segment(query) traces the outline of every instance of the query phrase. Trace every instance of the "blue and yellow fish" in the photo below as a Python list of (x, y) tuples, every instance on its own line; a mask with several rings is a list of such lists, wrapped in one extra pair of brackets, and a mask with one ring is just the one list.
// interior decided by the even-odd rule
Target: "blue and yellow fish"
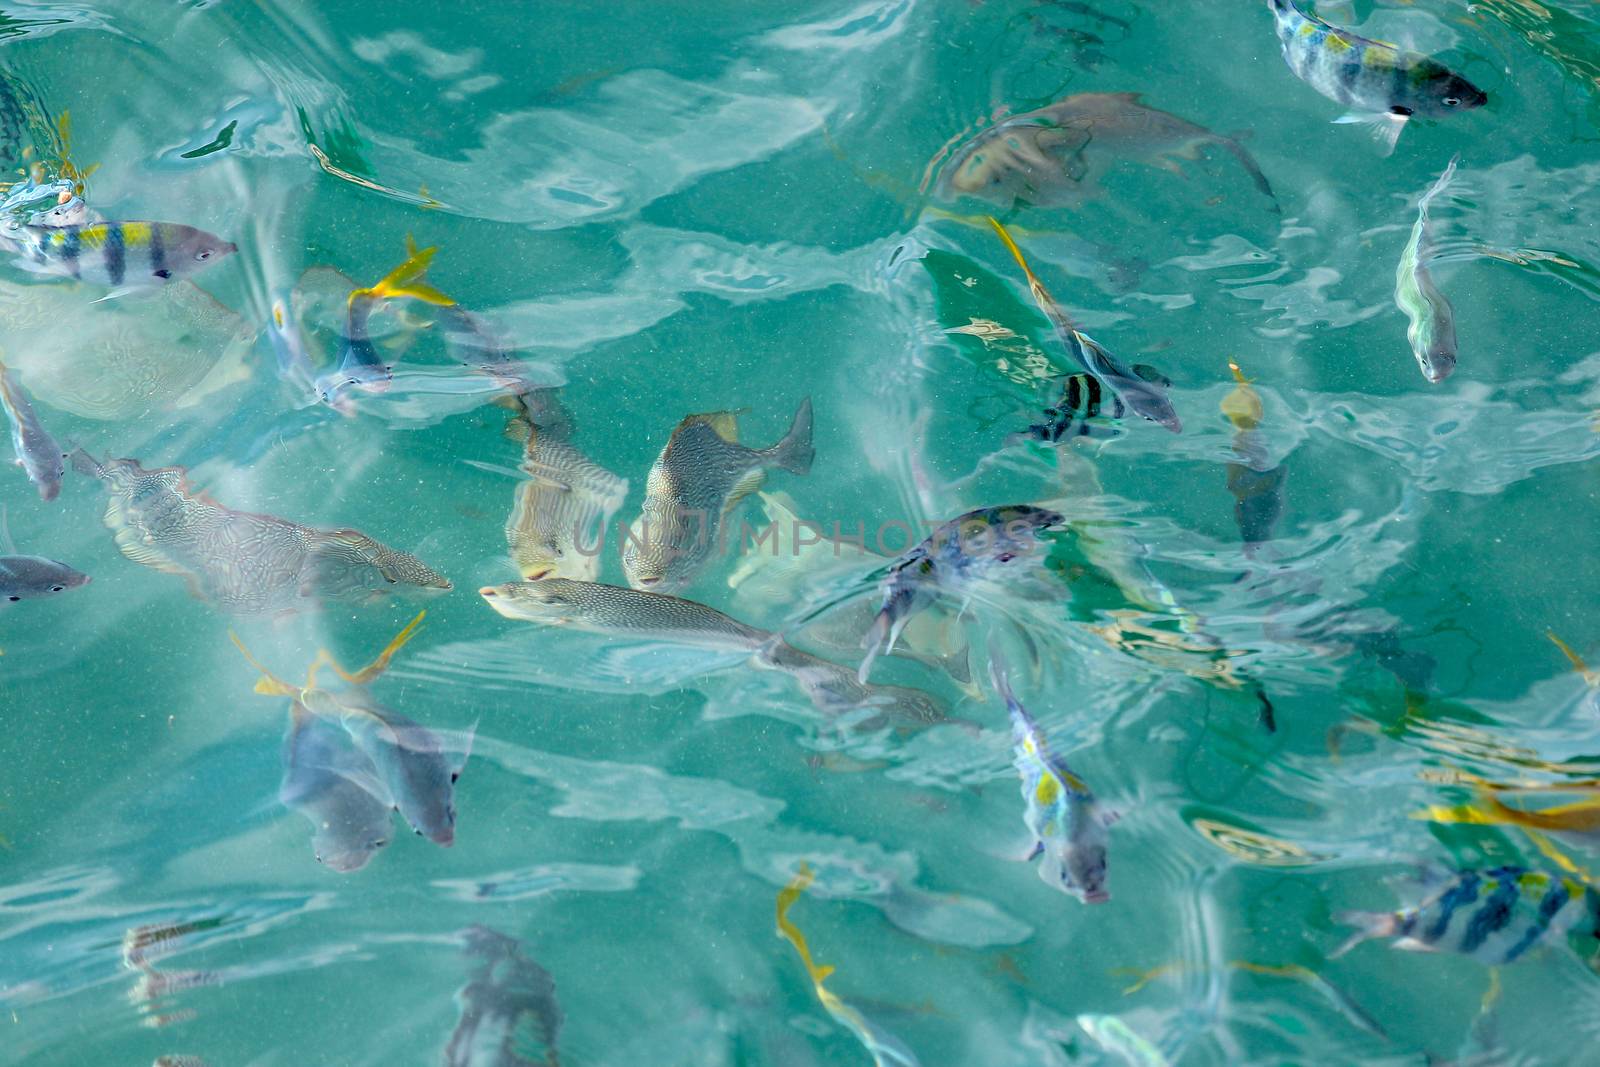
[(345, 389), (352, 387), (381, 388), (392, 379), (392, 368), (383, 358), (372, 341), (368, 327), (371, 314), (383, 301), (402, 298), (415, 300), (439, 308), (455, 308), (457, 302), (424, 280), (437, 246), (419, 249), (409, 234), (406, 239), (407, 258), (370, 288), (357, 288), (348, 295), (345, 341), (337, 368), (323, 376), (317, 384), (319, 398), (330, 404), (337, 402)]
[(0, 249), (17, 255), (20, 267), (39, 273), (63, 275), (112, 288), (114, 293), (156, 288), (197, 273), (238, 250), (236, 245), (206, 231), (176, 223), (127, 221), (57, 226), (26, 226), (0, 230)]

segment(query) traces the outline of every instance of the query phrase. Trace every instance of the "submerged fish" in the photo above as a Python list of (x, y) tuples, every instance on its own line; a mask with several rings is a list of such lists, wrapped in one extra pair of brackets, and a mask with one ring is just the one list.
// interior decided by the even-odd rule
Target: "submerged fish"
[(1085, 371), (1097, 378), (1131, 409), (1141, 416), (1157, 423), (1174, 432), (1181, 432), (1181, 421), (1159, 380), (1151, 381), (1124, 367), (1096, 341), (1076, 329), (1066, 311), (1049, 293), (1031, 270), (1021, 251), (1003, 225), (991, 216), (989, 221), (1022, 269), (1036, 303), (1051, 323), (1071, 355)]
[(1043, 858), (1038, 870), (1046, 884), (1065, 891), (1085, 903), (1106, 903), (1111, 897), (1106, 887), (1109, 829), (1118, 816), (1099, 805), (1092, 791), (1051, 748), (1042, 730), (1012, 691), (1005, 666), (997, 650), (991, 649), (991, 680), (1007, 706), (1012, 725), (1014, 762), (1022, 781), (1022, 792), (1026, 805), (1024, 821), (1034, 839), (1027, 859)]
[(1293, 73), (1323, 95), (1353, 109), (1334, 122), (1367, 124), (1385, 153), (1392, 150), (1408, 118), (1414, 115), (1436, 118), (1486, 105), (1487, 94), (1459, 75), (1426, 55), (1340, 30), (1314, 16), (1304, 13), (1294, 0), (1266, 0), (1273, 13), (1284, 59)]
[(0, 600), (9, 603), (51, 596), (89, 583), (90, 577), (63, 563), (37, 556), (19, 554), (9, 532), (4, 505), (0, 507), (0, 549), (6, 554), (0, 555)]
[(512, 422), (526, 436), (520, 470), (530, 477), (516, 487), (513, 507), (504, 528), (511, 559), (525, 580), (554, 577), (591, 581), (598, 577), (600, 550), (612, 517), (624, 502), (630, 482), (597, 465), (569, 443), (559, 427), (547, 427), (524, 415)]
[(455, 994), (460, 1016), (444, 1052), (445, 1067), (559, 1067), (558, 1040), (565, 1017), (557, 999), (554, 978), (523, 952), (521, 942), (479, 924), (462, 932), (463, 951), (476, 962), (465, 985)]
[(1418, 202), (1418, 215), (1396, 270), (1395, 301), (1409, 320), (1407, 335), (1413, 353), (1425, 378), (1436, 385), (1454, 370), (1458, 358), (1452, 306), (1433, 281), (1428, 262), (1432, 255), (1432, 242), (1428, 233), (1428, 209), (1433, 199), (1448, 186), (1454, 175), (1459, 160), (1458, 156), (1452, 158), (1446, 169)]
[(1329, 957), (1338, 957), (1369, 938), (1394, 938), (1393, 947), (1415, 951), (1452, 951), (1494, 966), (1514, 962), (1541, 943), (1558, 940), (1571, 930), (1595, 935), (1600, 914), (1600, 894), (1570, 878), (1509, 866), (1457, 872), (1419, 904), (1392, 912), (1341, 912), (1334, 919), (1358, 930)]
[(392, 380), (392, 368), (384, 359), (374, 344), (368, 328), (369, 319), (378, 305), (388, 299), (409, 298), (437, 307), (454, 308), (455, 301), (425, 281), (425, 275), (438, 246), (419, 249), (409, 234), (406, 240), (407, 258), (370, 288), (357, 288), (348, 295), (344, 345), (338, 366), (318, 380), (317, 387), (320, 398), (329, 404), (337, 401), (346, 389), (354, 386), (379, 387)]
[[(1600, 797), (1592, 796), (1568, 803), (1533, 809), (1513, 807), (1503, 802), (1497, 795), (1498, 789), (1480, 788), (1475, 804), (1452, 808), (1431, 807), (1421, 814), (1435, 822), (1517, 826), (1525, 829), (1554, 834), (1589, 846), (1600, 845)], [(1552, 791), (1593, 792), (1565, 784)], [(1507, 788), (1508, 793), (1533, 791)]]
[(1258, 546), (1270, 539), (1284, 507), (1283, 487), (1287, 472), (1282, 464), (1272, 464), (1266, 441), (1258, 429), (1265, 413), (1259, 395), (1253, 390), (1237, 364), (1230, 361), (1229, 366), (1236, 386), (1222, 402), (1222, 411), (1237, 430), (1232, 445), (1237, 460), (1226, 465), (1228, 490), (1235, 500), (1234, 514), (1246, 555), (1253, 555)]
[(789, 917), (789, 911), (815, 877), (808, 865), (802, 864), (798, 874), (776, 897), (776, 922), (779, 934), (793, 945), (805, 968), (819, 1002), (830, 1016), (852, 1033), (873, 1058), (874, 1067), (920, 1067), (920, 1063), (913, 1052), (896, 1036), (883, 1029), (826, 987), (825, 982), (835, 971), (835, 967), (818, 965), (813, 959), (803, 934)]
[(344, 874), (361, 869), (391, 840), (393, 801), (381, 784), (372, 761), (351, 747), (346, 733), (337, 724), (311, 712), (297, 700), (291, 706), (289, 730), (283, 747), (283, 771), (278, 794), (281, 804), (305, 817), (313, 826), (312, 848), (317, 861), (332, 870)]
[(1040, 543), (1039, 532), (1060, 526), (1065, 520), (1059, 513), (1027, 505), (1018, 505), (976, 509), (941, 525), (929, 537), (899, 556), (880, 585), (882, 596), (880, 608), (862, 645), (867, 651), (857, 676), (864, 683), (879, 652), (892, 651), (909, 620), (943, 595), (962, 592), (968, 585), (1019, 568), (1016, 561), (1030, 558)]
[(144, 469), (136, 459), (96, 460), (80, 448), (71, 454), (75, 469), (101, 480), (109, 496), (104, 519), (125, 556), (142, 565), (184, 576), (193, 594), (230, 613), (245, 615), (297, 610), (319, 599), (367, 599), (401, 586), (448, 591), (452, 584), (414, 557), (386, 546), (354, 529), (320, 530), (269, 515), (234, 511), (193, 490), (182, 467)]
[(687, 416), (677, 427), (649, 473), (642, 513), (623, 548), (622, 562), (630, 586), (669, 593), (688, 584), (722, 543), (722, 521), (744, 498), (762, 486), (767, 468), (777, 468), (801, 475), (809, 472), (815, 454), (812, 444), (812, 408), (809, 398), (801, 401), (785, 438), (765, 449), (751, 449), (738, 442), (736, 412), (719, 412)]
[(1020, 200), (1041, 207), (1076, 203), (1096, 193), (1099, 181), (1120, 158), (1134, 158), (1167, 169), (1176, 169), (1172, 158), (1199, 159), (1203, 147), (1217, 147), (1235, 156), (1261, 193), (1276, 203), (1270, 185), (1249, 153), (1238, 142), (1166, 112), (1144, 105), (1138, 93), (1083, 93), (1069, 96), (1051, 105), (1005, 119), (979, 133), (955, 150), (939, 177), (938, 191), (946, 200), (965, 194), (986, 199), (1007, 210)]
[(63, 451), (39, 420), (26, 392), (14, 372), (0, 361), (0, 401), (9, 422), (12, 442), (17, 464), (22, 467), (44, 501), (52, 501), (57, 497), (65, 471)]
[(112, 222), (75, 225), (0, 228), (0, 249), (18, 255), (18, 266), (40, 273), (61, 275), (112, 287), (113, 294), (162, 286), (196, 273), (237, 251), (237, 246), (203, 230), (179, 224), (156, 222)]

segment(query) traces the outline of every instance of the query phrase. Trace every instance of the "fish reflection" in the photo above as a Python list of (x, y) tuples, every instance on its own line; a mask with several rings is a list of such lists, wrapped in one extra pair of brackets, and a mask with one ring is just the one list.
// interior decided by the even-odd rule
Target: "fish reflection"
[(1450, 184), (1459, 160), (1459, 156), (1453, 158), (1438, 180), (1422, 196), (1417, 205), (1418, 216), (1397, 268), (1395, 295), (1396, 303), (1408, 318), (1408, 340), (1424, 376), (1431, 383), (1436, 384), (1451, 374), (1456, 365), (1457, 347), (1452, 307), (1433, 280), (1428, 264), (1434, 253), (1433, 243), (1428, 231), (1428, 211), (1432, 200)]
[(812, 408), (808, 397), (801, 402), (785, 437), (766, 449), (753, 449), (738, 443), (737, 412), (727, 411), (687, 416), (677, 427), (650, 471), (642, 512), (623, 548), (622, 562), (630, 586), (665, 593), (684, 588), (703, 567), (722, 540), (722, 523), (739, 502), (762, 486), (767, 468), (778, 468), (801, 476), (809, 472), (815, 453), (812, 444)]
[(317, 382), (318, 394), (326, 402), (334, 404), (349, 387), (377, 388), (387, 384), (393, 377), (392, 369), (375, 347), (368, 329), (369, 318), (379, 305), (390, 299), (411, 299), (437, 307), (452, 308), (455, 301), (425, 281), (425, 275), (438, 246), (419, 249), (409, 234), (406, 239), (407, 258), (370, 288), (356, 288), (348, 296), (344, 347), (337, 367)]
[(1139, 93), (1083, 93), (1070, 96), (1046, 107), (1004, 119), (957, 148), (939, 176), (937, 191), (947, 201), (963, 194), (983, 198), (1007, 210), (1019, 201), (1038, 206), (1073, 206), (1099, 193), (1099, 183), (1120, 159), (1134, 159), (1162, 169), (1177, 170), (1175, 159), (1199, 159), (1202, 149), (1213, 146), (1232, 154), (1244, 168), (1259, 191), (1276, 205), (1270, 185), (1249, 153), (1233, 138), (1222, 136), (1170, 113), (1143, 105)]
[(76, 470), (100, 479), (109, 497), (103, 520), (125, 556), (139, 564), (185, 577), (192, 594), (236, 615), (293, 612), (323, 599), (348, 600), (369, 599), (398, 588), (449, 590), (452, 584), (414, 557), (384, 545), (354, 529), (320, 530), (269, 515), (233, 511), (192, 488), (182, 467), (143, 468), (136, 459), (96, 460), (80, 448), (71, 457)]
[(1281, 464), (1272, 465), (1268, 445), (1258, 428), (1264, 415), (1262, 402), (1236, 363), (1230, 362), (1229, 366), (1235, 381), (1235, 389), (1222, 401), (1222, 412), (1237, 430), (1231, 445), (1238, 461), (1227, 463), (1228, 490), (1235, 500), (1234, 514), (1247, 555), (1253, 555), (1261, 544), (1271, 539), (1283, 509), (1283, 485), (1287, 472)]
[(372, 761), (353, 748), (340, 726), (310, 712), (297, 700), (291, 704), (289, 730), (283, 743), (283, 772), (278, 791), (279, 803), (305, 817), (313, 827), (312, 849), (317, 861), (337, 873), (349, 873), (363, 868), (392, 838), (394, 800), (379, 778)]
[(0, 228), (0, 250), (17, 255), (17, 267), (39, 273), (61, 275), (109, 287), (111, 296), (160, 287), (193, 275), (238, 251), (237, 246), (203, 230), (175, 223), (130, 221), (58, 226), (26, 226), (10, 229)]
[(221, 925), (222, 919), (215, 918), (201, 921), (151, 924), (134, 927), (126, 931), (121, 944), (123, 966), (139, 973), (127, 997), (142, 1015), (144, 1026), (158, 1028), (195, 1018), (194, 1009), (173, 1009), (164, 1001), (173, 994), (185, 990), (222, 984), (224, 976), (220, 972), (190, 969), (175, 970), (155, 967), (156, 960), (181, 950), (183, 940), (191, 935), (212, 930)]
[(474, 961), (467, 983), (455, 994), (460, 1016), (444, 1052), (445, 1067), (559, 1067), (558, 1041), (565, 1015), (558, 1001), (553, 976), (525, 954), (521, 942), (480, 924), (462, 933), (463, 952)]
[(65, 470), (64, 453), (59, 445), (43, 426), (18, 378), (10, 368), (0, 361), (0, 401), (9, 422), (12, 442), (17, 465), (23, 468), (44, 501), (53, 501), (58, 495)]
[(524, 438), (523, 457), (518, 469), (529, 477), (517, 487), (505, 530), (511, 560), (525, 580), (552, 577), (591, 581), (599, 576), (599, 549), (612, 518), (626, 498), (629, 482), (594, 463), (567, 440), (571, 428), (565, 417), (547, 415), (543, 409), (529, 408), (512, 420), (508, 433)]
[(810, 866), (802, 863), (799, 873), (777, 896), (776, 921), (779, 933), (793, 945), (805, 968), (819, 1002), (830, 1015), (856, 1037), (872, 1056), (875, 1067), (920, 1067), (920, 1063), (913, 1052), (896, 1036), (884, 1030), (826, 987), (824, 983), (835, 971), (835, 967), (818, 965), (813, 959), (804, 936), (788, 915), (793, 905), (810, 885), (814, 877)]

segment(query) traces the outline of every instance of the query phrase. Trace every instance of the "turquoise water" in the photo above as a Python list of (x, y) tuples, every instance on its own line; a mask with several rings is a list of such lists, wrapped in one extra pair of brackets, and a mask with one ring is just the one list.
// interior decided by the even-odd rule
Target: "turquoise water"
[[(1285, 66), (1262, 3), (837, 1), (779, 5), (0, 3), (0, 64), (52, 175), (69, 155), (98, 217), (183, 222), (237, 243), (239, 253), (150, 297), (4, 270), (0, 348), (57, 440), (93, 453), (176, 467), (228, 508), (365, 533), (448, 576), (453, 590), (234, 616), (118, 550), (97, 480), (73, 472), (48, 504), (13, 470), (0, 483), (16, 550), (70, 563), (90, 585), (0, 610), (0, 1062), (15, 1063), (404, 1064), (442, 1063), (472, 966), (460, 932), (478, 923), (512, 937), (555, 980), (562, 1064), (893, 1064), (823, 1007), (773, 908), (803, 866), (816, 878), (789, 910), (836, 995), (928, 1067), (1140, 1062), (1092, 1037), (1095, 1016), (1115, 1016), (1170, 1063), (1591, 1063), (1595, 939), (1575, 931), (1498, 970), (1456, 953), (1394, 953), (1379, 939), (1330, 960), (1348, 932), (1333, 913), (1415, 902), (1419, 869), (1518, 866), (1584, 879), (1586, 840), (1415, 817), (1473, 801), (1461, 774), (1528, 786), (1591, 776), (1596, 692), (1545, 633), (1600, 662), (1595, 475), (1600, 273), (1600, 10), (1580, 0), (1323, 4), (1328, 20), (1440, 55), (1491, 95), (1487, 108), (1408, 126), (1390, 158)], [(337, 412), (279, 372), (269, 325), (278, 299), (322, 372), (336, 356), (350, 288), (372, 285), (404, 258), (406, 236), (438, 249), (427, 278), (514, 348), (571, 417), (570, 444), (629, 484), (598, 565), (601, 581), (623, 584), (616, 529), (639, 515), (651, 465), (684, 415), (740, 408), (743, 441), (771, 445), (806, 396), (816, 410), (812, 471), (768, 476), (799, 517), (903, 549), (899, 531), (995, 504), (1042, 503), (1069, 522), (1044, 567), (945, 603), (972, 652), (973, 686), (907, 658), (880, 658), (871, 679), (924, 690), (959, 722), (852, 729), (792, 676), (734, 655), (502, 619), (474, 591), (516, 578), (503, 537), (522, 454), (486, 376), (456, 366), (429, 306), (399, 301), (373, 318), (398, 380)], [(394, 823), (393, 841), (352, 874), (317, 864), (307, 822), (277, 802), (288, 700), (260, 693), (228, 630), (277, 675), (298, 681), (321, 647), (355, 668), (426, 608), (425, 621), (369, 695), (470, 751), (454, 794), (459, 818), (448, 850)], [(1124, 92), (1239, 142), (1270, 182), (1278, 209), (1216, 143), (1170, 169), (1124, 158), (1069, 204), (1009, 208), (939, 198), (939, 164), (987, 123), (1081, 92)], [(790, 551), (774, 559), (722, 552), (681, 592), (854, 671), (884, 559)], [(1108, 904), (1081, 904), (1034, 871), (1005, 710), (984, 681), (991, 635), (1054, 747), (1111, 811)], [(1073, 363), (983, 214), (999, 213), (1044, 285), (1109, 351), (1167, 377), (1181, 435), (1131, 415), (1055, 445), (1007, 440), (1044, 419)], [(1459, 152), (1457, 179), (1434, 203), (1435, 278), (1454, 306), (1460, 366), (1440, 385), (1417, 373), (1393, 285), (1420, 196)], [(1281, 516), (1247, 551), (1228, 482), (1244, 451), (1280, 474)], [(1253, 432), (1229, 423), (1236, 361), (1263, 408)], [(759, 529), (767, 502), (751, 496), (736, 517)]]

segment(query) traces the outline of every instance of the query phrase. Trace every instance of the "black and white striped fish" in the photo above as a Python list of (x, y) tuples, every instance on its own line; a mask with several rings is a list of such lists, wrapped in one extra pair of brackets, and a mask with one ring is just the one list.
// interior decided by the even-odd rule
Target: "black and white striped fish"
[[(1046, 422), (1031, 424), (1018, 438), (1055, 442), (1064, 438), (1105, 435), (1113, 431), (1090, 422), (1103, 416), (1111, 420), (1120, 420), (1126, 415), (1127, 407), (1117, 393), (1106, 388), (1097, 377), (1084, 373), (1066, 375), (1060, 400), (1052, 407), (1043, 410)], [(1136, 376), (1147, 382), (1165, 386), (1171, 383), (1149, 365), (1137, 364), (1130, 368)]]
[(62, 275), (109, 287), (116, 293), (159, 287), (198, 272), (237, 251), (237, 246), (205, 231), (181, 224), (152, 222), (107, 222), (77, 225), (0, 228), (0, 249), (16, 255), (18, 267), (39, 273)]

